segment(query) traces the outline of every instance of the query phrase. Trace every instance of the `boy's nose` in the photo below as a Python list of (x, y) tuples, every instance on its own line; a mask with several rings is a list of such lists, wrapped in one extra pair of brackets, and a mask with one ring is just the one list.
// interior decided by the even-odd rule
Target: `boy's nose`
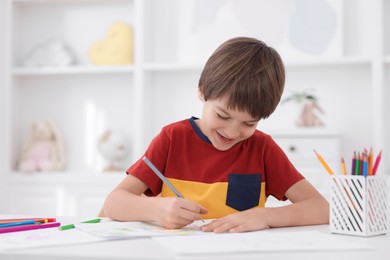
[(239, 135), (240, 132), (239, 127), (238, 127), (234, 125), (230, 125), (229, 127), (225, 128), (225, 137), (231, 139), (236, 139)]

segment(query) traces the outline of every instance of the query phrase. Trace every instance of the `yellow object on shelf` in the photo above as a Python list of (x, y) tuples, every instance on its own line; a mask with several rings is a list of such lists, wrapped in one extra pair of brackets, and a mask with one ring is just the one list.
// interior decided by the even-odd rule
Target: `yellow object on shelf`
[(89, 56), (91, 64), (102, 65), (110, 65), (129, 64), (133, 63), (133, 46), (134, 48), (133, 29), (129, 25), (123, 22), (116, 22), (109, 28), (106, 37), (102, 40), (93, 44), (89, 51)]

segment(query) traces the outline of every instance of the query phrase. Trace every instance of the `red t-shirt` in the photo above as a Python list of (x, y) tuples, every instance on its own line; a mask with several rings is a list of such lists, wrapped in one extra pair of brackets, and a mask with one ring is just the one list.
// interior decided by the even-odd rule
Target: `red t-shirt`
[[(171, 124), (163, 128), (160, 134), (153, 139), (144, 155), (156, 166), (184, 197), (195, 201), (208, 208), (209, 212), (204, 218), (215, 218), (254, 207), (263, 207), (267, 197), (271, 195), (280, 200), (286, 200), (285, 193), (289, 188), (304, 177), (295, 168), (281, 149), (270, 136), (258, 130), (249, 138), (237, 144), (227, 151), (216, 150), (211, 143), (195, 123), (195, 117)], [(143, 161), (142, 157), (126, 171), (145, 183), (150, 188), (144, 193), (149, 196), (157, 196), (160, 192), (162, 196), (176, 196)]]

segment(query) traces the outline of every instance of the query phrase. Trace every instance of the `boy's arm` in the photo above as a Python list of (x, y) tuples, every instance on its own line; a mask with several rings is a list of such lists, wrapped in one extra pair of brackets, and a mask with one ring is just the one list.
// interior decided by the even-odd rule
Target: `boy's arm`
[(293, 203), (290, 205), (272, 208), (255, 208), (233, 214), (227, 216), (213, 221), (209, 224), (202, 227), (202, 231), (212, 231), (217, 233), (226, 232), (240, 232), (260, 230), (272, 227), (277, 227), (298, 226), (320, 224), (325, 224), (329, 223), (329, 204), (325, 199), (307, 180), (303, 179), (292, 186), (288, 190), (285, 195)]
[(112, 219), (120, 221), (148, 221), (157, 222), (168, 228), (180, 228), (200, 219), (200, 214), (207, 213), (207, 210), (195, 202), (185, 199), (174, 197), (151, 197), (141, 196), (146, 189), (148, 188), (146, 184), (134, 176), (129, 174), (107, 197), (103, 208), (106, 216)]

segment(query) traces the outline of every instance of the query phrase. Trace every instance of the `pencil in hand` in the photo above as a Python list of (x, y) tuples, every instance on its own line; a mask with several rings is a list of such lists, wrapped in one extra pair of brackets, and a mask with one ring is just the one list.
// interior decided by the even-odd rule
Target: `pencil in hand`
[[(155, 166), (145, 155), (143, 158), (143, 160), (151, 169), (171, 190), (175, 193), (177, 197), (184, 198), (184, 197), (171, 183)], [(205, 221), (201, 218), (200, 220), (203, 222)]]

